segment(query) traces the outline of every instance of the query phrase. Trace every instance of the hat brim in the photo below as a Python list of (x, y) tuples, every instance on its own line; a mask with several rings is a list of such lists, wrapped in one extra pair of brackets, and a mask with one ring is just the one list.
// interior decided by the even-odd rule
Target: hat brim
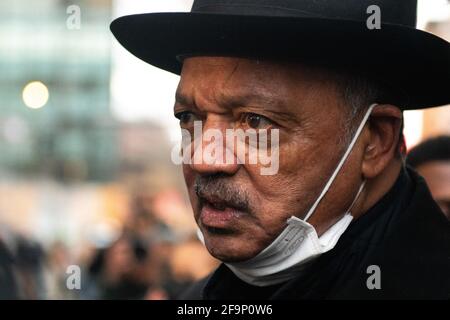
[(408, 96), (408, 102), (401, 107), (405, 110), (442, 106), (450, 103), (450, 43), (429, 33), (398, 25), (383, 24), (379, 30), (369, 30), (364, 22), (318, 18), (272, 17), (194, 13), (152, 13), (120, 17), (112, 22), (111, 30), (118, 41), (129, 51), (137, 57), (154, 66), (179, 75), (182, 67), (182, 58), (188, 56), (238, 56), (258, 58), (277, 58), (307, 61), (359, 71), (381, 79), (401, 90)]

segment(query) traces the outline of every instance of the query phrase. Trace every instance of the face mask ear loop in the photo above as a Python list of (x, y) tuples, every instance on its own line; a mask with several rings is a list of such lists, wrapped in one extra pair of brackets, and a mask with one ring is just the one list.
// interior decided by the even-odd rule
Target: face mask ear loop
[(346, 210), (346, 214), (351, 215), (352, 215), (351, 211), (359, 198), (365, 186), (366, 182), (366, 180), (365, 179), (359, 188), (359, 189), (352, 203), (349, 207), (347, 211)]
[[(373, 110), (378, 104), (372, 104), (369, 108), (364, 117), (354, 136), (345, 153), (335, 170), (322, 191), (320, 195), (303, 220), (306, 221), (310, 218), (325, 195), (334, 181), (351, 152), (358, 139), (368, 120)], [(361, 188), (358, 195), (358, 197), (362, 190)]]

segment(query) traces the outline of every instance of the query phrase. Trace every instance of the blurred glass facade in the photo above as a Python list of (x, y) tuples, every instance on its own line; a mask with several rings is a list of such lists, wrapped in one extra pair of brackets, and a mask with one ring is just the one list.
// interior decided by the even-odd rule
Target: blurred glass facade
[[(0, 2), (0, 129), (0, 167), (3, 172), (25, 175), (45, 174), (60, 180), (109, 180), (113, 178), (118, 163), (117, 156), (115, 126), (109, 107), (110, 55), (111, 38), (107, 22), (111, 16), (111, 0), (81, 1), (67, 1), (45, 0), (33, 1), (15, 0)], [(40, 81), (46, 85), (49, 91), (49, 99), (46, 105), (38, 110), (26, 107), (22, 98), (22, 90), (30, 81)], [(80, 8), (80, 28), (72, 29), (76, 12), (68, 10), (73, 3)]]

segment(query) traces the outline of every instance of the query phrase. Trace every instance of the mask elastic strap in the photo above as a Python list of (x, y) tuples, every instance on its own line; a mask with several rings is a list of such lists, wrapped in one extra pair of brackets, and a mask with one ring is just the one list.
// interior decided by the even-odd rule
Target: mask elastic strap
[[(330, 178), (319, 196), (303, 220), (306, 221), (310, 218), (325, 195), (328, 191), (335, 179), (351, 152), (358, 139), (368, 120), (371, 114), (373, 109), (378, 105), (373, 103), (369, 108), (364, 117), (355, 134), (344, 155)], [(362, 191), (364, 184), (362, 184), (358, 193), (356, 199)]]
[(365, 179), (359, 188), (359, 189), (352, 203), (349, 207), (346, 213), (351, 215), (351, 211), (359, 198), (365, 186), (366, 182), (366, 180)]

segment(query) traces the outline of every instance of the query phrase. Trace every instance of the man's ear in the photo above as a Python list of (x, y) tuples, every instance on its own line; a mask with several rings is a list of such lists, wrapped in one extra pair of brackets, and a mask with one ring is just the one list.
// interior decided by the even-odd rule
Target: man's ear
[(362, 168), (362, 173), (366, 179), (374, 178), (380, 174), (396, 156), (398, 146), (399, 146), (400, 133), (403, 117), (402, 112), (398, 107), (391, 105), (377, 105), (374, 109), (369, 120), (369, 124), (368, 128), (369, 132), (368, 139), (365, 144)]

